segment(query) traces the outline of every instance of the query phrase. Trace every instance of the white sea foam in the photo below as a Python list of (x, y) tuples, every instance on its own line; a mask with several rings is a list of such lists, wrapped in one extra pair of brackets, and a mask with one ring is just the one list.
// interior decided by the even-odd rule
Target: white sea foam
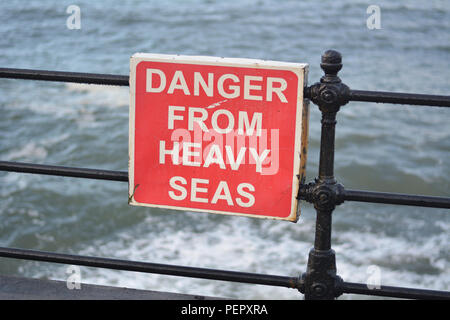
[(22, 160), (41, 160), (46, 158), (48, 153), (45, 147), (41, 145), (39, 145), (35, 142), (29, 142), (22, 147), (11, 151), (5, 157), (8, 161), (21, 159)]
[(129, 89), (127, 88), (115, 86), (107, 86), (95, 85), (72, 83), (66, 83), (65, 85), (67, 90), (70, 92), (74, 92), (83, 93), (83, 95), (76, 100), (82, 105), (91, 106), (103, 106), (111, 108), (127, 108), (129, 104)]
[[(298, 236), (308, 238), (312, 233), (313, 223), (309, 221), (297, 225), (263, 222), (257, 228), (247, 219), (235, 218), (214, 226), (214, 230), (201, 233), (192, 233), (192, 230), (175, 230), (170, 227), (153, 234), (143, 230), (135, 231), (127, 230), (118, 234), (112, 239), (97, 240), (90, 246), (82, 250), (81, 254), (169, 264), (232, 270), (290, 276), (296, 276), (305, 271), (308, 253), (313, 243), (293, 237)], [(413, 243), (402, 238), (352, 231), (336, 234), (334, 249), (336, 249), (338, 273), (345, 281), (367, 283), (370, 276), (369, 267), (373, 265), (379, 267), (382, 285), (404, 286), (443, 290), (448, 290), (450, 284), (449, 261), (442, 251), (450, 240), (448, 235), (444, 233)], [(301, 296), (296, 290), (258, 285), (250, 285), (159, 275), (152, 275), (130, 272), (120, 272), (103, 269), (82, 269), (82, 278), (84, 282), (133, 288), (247, 299), (297, 299)], [(408, 264), (415, 264), (422, 260), (433, 266), (435, 272), (428, 274), (408, 269)], [(158, 221), (150, 216), (144, 223), (155, 223)], [(63, 277), (62, 268), (57, 273)]]
[(69, 138), (71, 136), (67, 133), (63, 133), (56, 136), (45, 138), (40, 139), (33, 141), (31, 141), (12, 150), (10, 152), (3, 156), (3, 160), (11, 161), (16, 160), (25, 161), (38, 160), (42, 160), (47, 158), (48, 154), (48, 149), (56, 144), (60, 143)]

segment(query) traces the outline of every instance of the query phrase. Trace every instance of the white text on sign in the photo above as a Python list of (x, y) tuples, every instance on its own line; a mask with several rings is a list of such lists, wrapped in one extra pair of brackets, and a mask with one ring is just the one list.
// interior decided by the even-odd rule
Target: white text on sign
[[(194, 72), (193, 79), (188, 79), (191, 85), (189, 86), (182, 70), (177, 70), (171, 79), (167, 79), (166, 74), (162, 71), (158, 69), (147, 69), (147, 80), (146, 91), (153, 93), (163, 93), (167, 86), (166, 94), (173, 94), (175, 90), (182, 90), (185, 95), (189, 95), (200, 96), (200, 87), (207, 97), (213, 97), (215, 93), (214, 88), (222, 97), (230, 99), (239, 97), (243, 93), (244, 99), (260, 101), (264, 98), (268, 101), (272, 101), (274, 94), (279, 98), (282, 103), (288, 103), (283, 91), (287, 89), (287, 82), (284, 78), (272, 77), (252, 76), (248, 75), (244, 76), (244, 82), (242, 85), (238, 76), (234, 74), (225, 74), (220, 76), (217, 81), (217, 87), (214, 86), (214, 73), (207, 73), (206, 78), (199, 72)], [(262, 94), (262, 84), (265, 79), (266, 89), (266, 94)], [(154, 81), (155, 75), (159, 81), (159, 85), (154, 85)]]

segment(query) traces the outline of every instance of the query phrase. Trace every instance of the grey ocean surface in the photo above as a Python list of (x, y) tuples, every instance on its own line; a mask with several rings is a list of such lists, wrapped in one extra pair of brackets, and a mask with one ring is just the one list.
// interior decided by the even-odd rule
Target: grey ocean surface
[[(369, 30), (366, 25), (368, 1), (153, 1), (15, 1), (0, 2), (0, 67), (9, 67), (119, 74), (129, 74), (129, 57), (136, 52), (238, 57), (310, 63), (309, 84), (318, 81), (322, 73), (319, 67), (321, 53), (330, 48), (338, 49), (343, 55), (344, 67), (340, 74), (343, 81), (353, 89), (450, 95), (450, 1), (380, 1), (382, 30)], [(0, 245), (14, 247), (162, 263), (293, 276), (305, 271), (308, 253), (314, 242), (315, 213), (313, 207), (302, 202), (302, 214), (298, 223), (127, 206), (127, 183), (0, 172)], [(6, 160), (127, 171), (128, 151), (128, 88), (0, 79), (0, 160)], [(439, 196), (450, 196), (450, 109), (362, 103), (344, 105), (338, 116), (336, 139), (336, 178), (348, 188)], [(336, 252), (338, 273), (347, 281), (365, 283), (376, 275), (370, 266), (377, 265), (382, 284), (444, 290), (450, 290), (450, 218), (448, 210), (349, 202), (337, 207), (333, 217), (333, 247)], [(296, 299), (302, 296), (292, 289), (155, 275), (81, 267), (82, 282), (165, 291), (248, 299)], [(67, 280), (67, 266), (1, 258), (0, 274)], [(310, 143), (307, 170), (309, 181), (317, 175), (320, 132), (320, 111), (311, 104)], [(71, 3), (81, 7), (81, 30), (68, 30), (66, 9)]]

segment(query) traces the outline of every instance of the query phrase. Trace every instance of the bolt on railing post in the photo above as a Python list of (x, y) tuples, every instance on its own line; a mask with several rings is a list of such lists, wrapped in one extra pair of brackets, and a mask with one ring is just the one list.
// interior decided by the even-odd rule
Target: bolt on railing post
[(342, 58), (340, 52), (329, 50), (322, 55), (321, 66), (325, 74), (319, 82), (306, 89), (310, 98), (319, 108), (322, 113), (322, 120), (319, 171), (319, 176), (315, 182), (303, 187), (308, 188), (309, 201), (313, 203), (317, 213), (314, 247), (310, 250), (306, 274), (302, 275), (304, 286), (305, 299), (333, 299), (340, 295), (338, 288), (341, 280), (336, 273), (335, 253), (331, 248), (332, 213), (336, 205), (342, 203), (343, 186), (338, 184), (334, 176), (334, 160), (336, 115), (342, 105), (348, 103), (349, 88), (343, 84), (337, 74), (342, 67)]

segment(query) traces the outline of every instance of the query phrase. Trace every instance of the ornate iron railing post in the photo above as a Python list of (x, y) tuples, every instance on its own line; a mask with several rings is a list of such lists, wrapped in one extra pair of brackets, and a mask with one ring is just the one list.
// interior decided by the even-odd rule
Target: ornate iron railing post
[(338, 184), (334, 176), (334, 161), (336, 116), (341, 106), (348, 102), (350, 88), (343, 84), (337, 74), (342, 67), (342, 60), (340, 52), (329, 50), (322, 55), (321, 67), (325, 73), (321, 80), (307, 89), (307, 96), (317, 105), (322, 113), (322, 120), (319, 171), (319, 177), (312, 183), (302, 186), (301, 193), (304, 199), (313, 203), (317, 213), (314, 248), (310, 250), (306, 274), (302, 275), (304, 286), (305, 299), (333, 299), (341, 294), (338, 289), (341, 280), (336, 273), (335, 253), (331, 248), (332, 213), (336, 205), (343, 203), (343, 186)]

